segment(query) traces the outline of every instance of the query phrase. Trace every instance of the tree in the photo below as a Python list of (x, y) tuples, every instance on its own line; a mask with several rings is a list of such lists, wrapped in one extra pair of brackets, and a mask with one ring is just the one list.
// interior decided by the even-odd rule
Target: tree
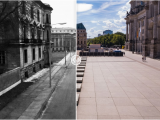
[(11, 1), (0, 1), (0, 27), (2, 23), (3, 24), (4, 21), (11, 15), (16, 12), (16, 10), (24, 5), (24, 1), (19, 2)]
[(17, 34), (19, 33), (17, 28), (19, 19), (18, 9), (23, 7), (25, 3), (24, 1), (0, 1), (0, 35), (1, 41), (2, 39), (4, 42), (4, 39), (6, 43), (10, 41), (7, 40), (12, 39), (17, 39), (19, 35)]
[(91, 41), (87, 41), (87, 45), (90, 45), (90, 43), (95, 44), (101, 44), (109, 46), (109, 47), (113, 45), (122, 45), (120, 46), (124, 45), (125, 41), (125, 34), (121, 33), (122, 32), (118, 32), (114, 34), (109, 35), (111, 34), (109, 34), (102, 36), (91, 39), (89, 40)]

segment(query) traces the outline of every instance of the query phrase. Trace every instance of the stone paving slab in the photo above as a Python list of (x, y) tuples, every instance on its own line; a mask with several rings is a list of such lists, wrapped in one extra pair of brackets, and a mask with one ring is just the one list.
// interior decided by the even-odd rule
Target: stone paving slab
[[(87, 60), (82, 86), (83, 86), (81, 90), (79, 104), (77, 107), (77, 118), (80, 119), (160, 119), (160, 80), (159, 81), (160, 75), (160, 71), (157, 69), (155, 69), (155, 66), (152, 67), (152, 62), (148, 61), (149, 65), (144, 64), (139, 61), (135, 60), (137, 57), (130, 59), (130, 57), (88, 57)], [(157, 64), (160, 64), (160, 62), (157, 61)]]
[(82, 87), (82, 84), (81, 83), (77, 83), (77, 92), (80, 92)]
[(77, 69), (77, 72), (84, 72), (86, 70), (84, 69)]
[(82, 83), (83, 81), (83, 77), (76, 77), (77, 83)]
[(84, 72), (77, 72), (77, 77), (83, 77), (84, 76)]
[(77, 66), (77, 69), (85, 69), (85, 66)]

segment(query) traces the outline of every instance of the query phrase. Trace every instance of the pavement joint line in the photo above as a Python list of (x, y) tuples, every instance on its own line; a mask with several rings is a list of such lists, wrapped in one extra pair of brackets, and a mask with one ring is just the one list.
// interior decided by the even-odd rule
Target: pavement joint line
[(126, 56), (125, 57), (133, 60), (144, 65), (148, 66), (149, 67), (157, 70), (160, 71), (160, 69), (156, 68), (146, 64), (136, 60)]

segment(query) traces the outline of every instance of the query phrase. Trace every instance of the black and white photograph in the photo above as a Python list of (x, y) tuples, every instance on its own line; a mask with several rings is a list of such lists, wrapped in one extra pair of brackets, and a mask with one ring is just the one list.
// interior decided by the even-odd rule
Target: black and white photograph
[(76, 77), (75, 73), (76, 69), (75, 65), (71, 63), (71, 58), (75, 55), (76, 49), (76, 0), (35, 0), (24, 0), (12, 1), (5, 0), (0, 2), (0, 119), (76, 119)]

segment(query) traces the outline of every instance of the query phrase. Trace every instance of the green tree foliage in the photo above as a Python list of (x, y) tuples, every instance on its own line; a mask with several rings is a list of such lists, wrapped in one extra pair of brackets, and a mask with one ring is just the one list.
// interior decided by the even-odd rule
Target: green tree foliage
[(89, 39), (88, 38), (87, 42), (88, 47), (90, 44), (99, 44), (109, 46), (117, 45), (121, 45), (121, 46), (125, 44), (125, 41), (126, 35), (120, 32), (116, 32), (116, 33), (109, 35), (111, 34), (103, 35), (105, 36), (100, 36), (95, 38)]

